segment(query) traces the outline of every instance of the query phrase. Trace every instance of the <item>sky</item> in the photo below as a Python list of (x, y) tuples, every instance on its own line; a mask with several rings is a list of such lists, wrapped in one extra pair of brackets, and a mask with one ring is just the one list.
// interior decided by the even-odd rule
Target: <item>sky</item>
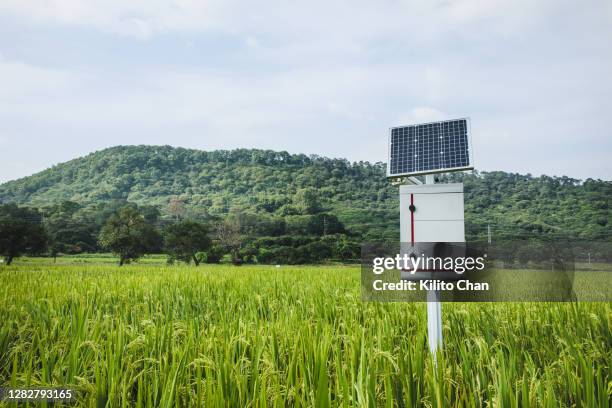
[(386, 161), (388, 129), (393, 126), (462, 117), (470, 117), (476, 169), (612, 180), (612, 1), (518, 0), (415, 1), (409, 0), (346, 1), (122, 0), (1, 0), (0, 5), (0, 182), (27, 176), (48, 167), (110, 146), (140, 144), (170, 145), (207, 150), (242, 148), (259, 148), (375, 162)]

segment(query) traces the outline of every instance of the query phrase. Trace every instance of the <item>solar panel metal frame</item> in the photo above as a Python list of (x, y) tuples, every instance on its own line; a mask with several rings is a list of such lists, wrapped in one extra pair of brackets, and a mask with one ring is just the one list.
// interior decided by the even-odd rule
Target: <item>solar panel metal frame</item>
[[(461, 118), (447, 120), (430, 122), (392, 127), (389, 128), (388, 145), (387, 177), (389, 179), (412, 176), (431, 174), (435, 174), (460, 171), (473, 170), (474, 168), (470, 118), (465, 117)], [(433, 169), (415, 172), (397, 173), (391, 175), (391, 151), (392, 133), (394, 129), (398, 129), (412, 127), (461, 121), (465, 119), (466, 125), (468, 156), (469, 165), (458, 167)]]

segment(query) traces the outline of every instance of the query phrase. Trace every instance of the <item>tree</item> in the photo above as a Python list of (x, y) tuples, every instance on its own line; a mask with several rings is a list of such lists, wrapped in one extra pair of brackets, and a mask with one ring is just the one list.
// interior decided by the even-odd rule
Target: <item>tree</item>
[(233, 219), (227, 218), (222, 223), (217, 226), (217, 237), (220, 245), (231, 253), (233, 263), (240, 263), (240, 259), (239, 252), (241, 248), (243, 239), (241, 231), (241, 226), (238, 219)]
[(37, 254), (45, 250), (47, 242), (47, 237), (42, 223), (42, 219), (37, 210), (32, 209), (25, 207), (19, 207), (14, 204), (5, 204), (0, 206), (0, 253), (4, 258), (7, 265), (11, 264), (15, 257), (20, 256), (25, 253), (30, 254)]
[(319, 197), (317, 191), (313, 188), (305, 188), (297, 191), (293, 198), (294, 206), (298, 210), (300, 214), (306, 215), (309, 214), (314, 214), (322, 210), (321, 205), (319, 201)]
[(161, 213), (158, 207), (156, 206), (146, 205), (142, 205), (144, 206), (139, 206), (139, 210), (140, 210), (144, 218), (147, 223), (152, 224), (156, 223), (161, 215)]
[(185, 212), (185, 204), (183, 200), (179, 197), (173, 197), (172, 199), (171, 197), (168, 207), (168, 212), (174, 216), (177, 221), (181, 219), (184, 216)]
[(225, 254), (225, 250), (222, 246), (217, 243), (213, 243), (210, 247), (206, 253), (206, 263), (212, 264), (215, 263), (219, 263)]
[(165, 247), (167, 252), (171, 257), (189, 263), (192, 259), (197, 267), (201, 261), (196, 256), (197, 253), (207, 251), (211, 245), (208, 228), (203, 224), (193, 221), (186, 220), (170, 226), (166, 229), (165, 238)]
[(102, 247), (107, 249), (118, 255), (120, 259), (119, 264), (120, 266), (133, 260), (136, 260), (145, 254), (150, 252), (160, 245), (161, 237), (154, 227), (146, 223), (144, 217), (138, 210), (132, 206), (128, 206), (120, 209), (110, 217), (102, 229), (99, 236), (99, 242)]
[(44, 208), (44, 226), (49, 238), (49, 248), (51, 255), (55, 258), (59, 252), (71, 253), (74, 254), (84, 252), (93, 252), (97, 250), (97, 235), (99, 231), (98, 226), (91, 220), (84, 218), (82, 213), (78, 212), (84, 208), (77, 203), (69, 201), (63, 201), (55, 205)]

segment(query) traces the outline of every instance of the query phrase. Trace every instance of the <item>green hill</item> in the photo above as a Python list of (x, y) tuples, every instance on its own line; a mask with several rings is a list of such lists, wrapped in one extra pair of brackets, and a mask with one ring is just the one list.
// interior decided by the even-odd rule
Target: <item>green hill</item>
[[(43, 208), (68, 200), (80, 204), (83, 208), (98, 207), (103, 203), (127, 201), (160, 208), (163, 219), (174, 217), (174, 210), (183, 211), (185, 216), (206, 219), (220, 219), (229, 214), (240, 214), (246, 224), (273, 226), (275, 222), (306, 222), (301, 217), (310, 216), (310, 222), (320, 223), (323, 233), (338, 219), (351, 234), (362, 239), (396, 239), (398, 226), (397, 188), (386, 181), (384, 163), (352, 162), (344, 160), (263, 150), (245, 149), (209, 152), (165, 146), (121, 146), (107, 149), (61, 164), (31, 176), (0, 185), (0, 202), (11, 202)], [(447, 180), (464, 181), (466, 194), (466, 213), (469, 237), (483, 236), (489, 224), (494, 234), (566, 236), (584, 239), (610, 239), (612, 182), (588, 179), (584, 181), (563, 177), (537, 177), (499, 172), (448, 175)], [(273, 231), (260, 231), (259, 235), (274, 235)]]

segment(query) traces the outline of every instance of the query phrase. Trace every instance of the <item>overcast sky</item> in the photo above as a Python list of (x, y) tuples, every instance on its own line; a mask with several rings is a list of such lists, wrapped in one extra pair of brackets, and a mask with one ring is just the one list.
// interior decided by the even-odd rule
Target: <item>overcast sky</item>
[(551, 0), (387, 1), (272, 1), (118, 0), (96, 1), (58, 0), (1, 0), (0, 5), (0, 182), (26, 176), (55, 164), (118, 144), (163, 144), (202, 149), (261, 148), (370, 161), (386, 161), (388, 128), (395, 125), (466, 116), (471, 118), (476, 168), (612, 180), (612, 2)]

